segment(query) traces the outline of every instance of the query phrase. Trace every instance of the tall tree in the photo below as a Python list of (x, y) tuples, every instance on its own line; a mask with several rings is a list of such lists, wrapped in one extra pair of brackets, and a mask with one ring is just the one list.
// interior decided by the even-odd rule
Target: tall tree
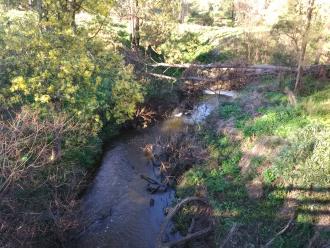
[(300, 51), (300, 55), (299, 57), (297, 73), (294, 91), (297, 93), (297, 92), (301, 85), (301, 83), (303, 72), (303, 65), (304, 63), (307, 46), (309, 39), (309, 33), (311, 25), (312, 20), (315, 1), (316, 0), (309, 0), (307, 12), (306, 17), (306, 25), (303, 31), (302, 40)]
[(279, 37), (284, 36), (290, 39), (293, 45), (295, 52), (297, 56), (297, 66), (298, 66), (294, 90), (296, 94), (302, 86), (303, 66), (307, 58), (306, 56), (308, 48), (314, 47), (314, 49), (318, 47), (322, 36), (323, 36), (322, 32), (324, 25), (324, 21), (320, 16), (318, 12), (318, 8), (317, 4), (315, 0), (288, 0), (288, 12), (281, 16), (279, 20), (273, 27), (272, 33), (277, 33)]
[(179, 20), (180, 4), (180, 0), (171, 0), (167, 1), (155, 0), (116, 0), (116, 13), (123, 19), (130, 21), (130, 35), (132, 48), (136, 48), (141, 45), (146, 47), (151, 46), (158, 46), (164, 42)]
[(139, 48), (140, 44), (140, 26), (139, 7), (139, 0), (130, 0), (130, 24), (131, 32), (130, 36), (132, 48), (136, 50), (137, 49)]

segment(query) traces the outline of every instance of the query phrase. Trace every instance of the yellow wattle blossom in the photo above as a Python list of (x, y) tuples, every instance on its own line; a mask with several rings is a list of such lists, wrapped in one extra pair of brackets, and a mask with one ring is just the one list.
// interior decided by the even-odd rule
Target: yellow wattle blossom
[(12, 81), (12, 85), (10, 89), (12, 92), (19, 91), (23, 91), (25, 95), (26, 94), (28, 93), (28, 88), (26, 84), (26, 82), (22, 76), (19, 76), (15, 78)]

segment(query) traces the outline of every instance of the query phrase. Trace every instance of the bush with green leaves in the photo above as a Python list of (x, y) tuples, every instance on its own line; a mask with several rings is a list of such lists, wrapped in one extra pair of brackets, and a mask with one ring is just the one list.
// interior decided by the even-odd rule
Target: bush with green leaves
[(6, 104), (11, 106), (24, 105), (32, 105), (36, 108), (46, 111), (54, 111), (58, 112), (65, 111), (79, 120), (92, 123), (92, 132), (96, 132), (105, 124), (109, 122), (119, 124), (124, 122), (133, 116), (136, 104), (142, 101), (141, 86), (133, 79), (132, 68), (125, 66), (121, 56), (106, 48), (107, 46), (100, 39), (88, 39), (86, 31), (80, 30), (79, 35), (68, 29), (59, 30), (38, 22), (37, 17), (32, 13), (27, 13), (20, 17), (4, 17), (0, 24), (5, 33), (2, 37), (0, 56), (2, 61), (5, 66), (6, 76), (1, 78), (1, 83), (5, 89)]
[(200, 41), (198, 33), (187, 32), (180, 34), (174, 32), (165, 43), (161, 45), (159, 49), (160, 49), (166, 58), (166, 61), (173, 63), (184, 63), (191, 62), (195, 61), (197, 57), (213, 49), (213, 48), (208, 42), (204, 42)]
[[(104, 41), (96, 37), (90, 37), (88, 30), (81, 26), (75, 31), (70, 25), (39, 19), (37, 13), (30, 11), (9, 11), (0, 15), (0, 117), (0, 122), (10, 125), (25, 109), (34, 114), (32, 120), (28, 118), (16, 121), (18, 123), (17, 132), (27, 133), (28, 140), (25, 136), (18, 136), (14, 143), (20, 145), (9, 159), (8, 154), (0, 151), (0, 161), (10, 161), (7, 167), (0, 171), (0, 193), (7, 199), (0, 204), (0, 212), (5, 211), (8, 215), (0, 217), (6, 227), (1, 232), (0, 246), (12, 238), (15, 247), (15, 240), (25, 239), (23, 246), (29, 246), (30, 242), (44, 242), (40, 247), (52, 246), (64, 232), (75, 227), (76, 223), (63, 217), (73, 209), (83, 179), (86, 175), (86, 169), (97, 162), (100, 156), (102, 144), (101, 134), (105, 127), (113, 133), (122, 124), (134, 116), (137, 104), (143, 102), (143, 90), (141, 84), (134, 79), (132, 67), (124, 65), (123, 58)], [(6, 139), (0, 139), (0, 147), (6, 146), (13, 136), (10, 132), (2, 132)], [(46, 221), (39, 216), (27, 216), (27, 212), (46, 213)], [(39, 150), (44, 151), (41, 162), (35, 163)], [(55, 218), (48, 217), (56, 211)], [(28, 230), (44, 230), (31, 233)], [(23, 232), (17, 233), (18, 228), (22, 228)], [(43, 146), (36, 146), (42, 141)], [(10, 178), (10, 185), (5, 179)], [(57, 118), (65, 115), (65, 119)], [(7, 117), (4, 113), (11, 113)], [(29, 158), (25, 154), (32, 154)]]

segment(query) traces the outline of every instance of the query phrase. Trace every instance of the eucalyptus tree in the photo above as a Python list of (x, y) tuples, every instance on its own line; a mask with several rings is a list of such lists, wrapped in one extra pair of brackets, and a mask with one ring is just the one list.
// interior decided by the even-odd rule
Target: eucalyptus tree
[(273, 27), (272, 33), (287, 36), (292, 43), (297, 55), (297, 64), (298, 66), (294, 89), (296, 93), (297, 93), (302, 84), (303, 68), (306, 58), (307, 50), (313, 46), (317, 47), (319, 42), (324, 34), (322, 32), (324, 25), (324, 21), (320, 17), (319, 13), (319, 9), (322, 7), (321, 4), (314, 0), (289, 0), (288, 5), (287, 12), (282, 15), (277, 23)]

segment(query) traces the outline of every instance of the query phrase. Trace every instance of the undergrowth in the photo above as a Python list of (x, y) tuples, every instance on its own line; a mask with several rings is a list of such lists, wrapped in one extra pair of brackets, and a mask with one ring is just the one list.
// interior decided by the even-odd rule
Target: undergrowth
[[(289, 192), (299, 188), (297, 216), (294, 225), (285, 233), (275, 240), (272, 247), (303, 247), (310, 241), (314, 234), (314, 224), (318, 221), (325, 203), (330, 200), (328, 190), (330, 183), (330, 90), (327, 82), (314, 82), (319, 87), (317, 91), (304, 92), (298, 99), (297, 107), (290, 105), (285, 94), (274, 90), (265, 90), (274, 80), (268, 80), (256, 87), (262, 89), (263, 104), (254, 115), (249, 115), (244, 109), (244, 98), (240, 98), (237, 102), (225, 102), (220, 105), (217, 117), (225, 121), (233, 117), (237, 129), (243, 133), (242, 141), (233, 141), (228, 135), (217, 133), (214, 128), (206, 127), (200, 131), (200, 136), (209, 152), (209, 160), (203, 165), (195, 166), (184, 175), (184, 179), (177, 189), (178, 196), (183, 197), (188, 195), (197, 194), (200, 188), (206, 188), (208, 197), (214, 209), (214, 215), (216, 220), (215, 241), (218, 245), (228, 233), (233, 223), (238, 223), (240, 227), (235, 236), (236, 247), (257, 246), (264, 244), (286, 225), (288, 220), (279, 219), (278, 215)], [(243, 154), (243, 144), (249, 143), (267, 136), (274, 137), (283, 142), (275, 143), (273, 149), (279, 148), (279, 154), (273, 158), (269, 158), (262, 156), (253, 156), (250, 160), (250, 170), (246, 175), (242, 175), (239, 164)], [(257, 200), (250, 198), (246, 187), (247, 183), (259, 176), (263, 184), (263, 196)], [(246, 96), (256, 89), (249, 88), (241, 93)], [(326, 240), (329, 234), (321, 231), (321, 237)], [(258, 171), (266, 161), (268, 164), (262, 171)], [(306, 88), (313, 87), (307, 84)]]

